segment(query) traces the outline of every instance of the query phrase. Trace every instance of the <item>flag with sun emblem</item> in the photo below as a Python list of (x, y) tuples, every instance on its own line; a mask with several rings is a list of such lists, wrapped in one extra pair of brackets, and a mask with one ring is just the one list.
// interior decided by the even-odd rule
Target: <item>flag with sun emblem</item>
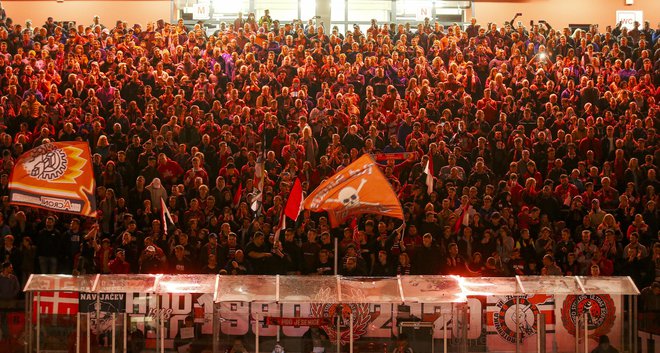
[(390, 183), (370, 155), (366, 154), (321, 183), (304, 201), (304, 208), (316, 212), (327, 211), (332, 226), (337, 227), (349, 217), (367, 213), (383, 215), (404, 220), (404, 216), (400, 202)]
[(84, 142), (56, 142), (46, 144), (33, 148), (19, 157), (15, 164), (9, 181), (10, 199), (12, 204), (35, 207), (60, 212), (72, 213), (92, 217), (96, 216), (96, 206), (94, 196), (95, 184), (89, 145)]

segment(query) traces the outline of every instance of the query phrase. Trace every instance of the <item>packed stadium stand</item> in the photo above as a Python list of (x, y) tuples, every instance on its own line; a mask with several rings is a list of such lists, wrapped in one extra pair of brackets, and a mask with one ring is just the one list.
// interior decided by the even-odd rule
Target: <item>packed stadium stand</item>
[[(373, 22), (365, 32), (358, 26), (344, 32), (252, 14), (238, 18), (209, 35), (199, 23), (102, 24), (97, 16), (89, 26), (54, 22), (19, 24), (4, 15), (0, 31), (0, 173), (2, 257), (1, 298), (15, 298), (31, 274), (86, 274), (173, 273), (379, 276), (449, 274), (470, 276), (559, 275), (628, 275), (643, 289), (660, 280), (660, 244), (658, 237), (658, 100), (660, 96), (660, 31), (639, 22), (630, 30), (618, 24), (573, 31), (544, 22), (525, 27), (473, 21), (463, 26), (427, 22), (414, 26)], [(33, 148), (54, 141), (85, 141), (91, 146), (97, 217), (80, 217), (10, 204), (8, 182), (17, 157)], [(324, 180), (365, 154), (374, 156), (403, 206), (405, 221), (366, 213), (333, 228), (325, 214), (304, 211), (281, 232), (275, 231), (296, 177), (307, 196)]]

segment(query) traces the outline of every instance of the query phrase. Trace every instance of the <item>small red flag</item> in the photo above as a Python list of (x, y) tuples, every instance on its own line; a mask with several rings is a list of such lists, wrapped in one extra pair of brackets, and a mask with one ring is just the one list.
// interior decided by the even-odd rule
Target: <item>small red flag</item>
[(239, 183), (238, 187), (233, 199), (233, 206), (236, 207), (239, 205), (241, 197), (242, 191), (242, 183)]
[(302, 208), (303, 197), (302, 196), (302, 186), (299, 178), (297, 177), (291, 190), (286, 204), (285, 211), (285, 215), (291, 219), (295, 221), (298, 217)]

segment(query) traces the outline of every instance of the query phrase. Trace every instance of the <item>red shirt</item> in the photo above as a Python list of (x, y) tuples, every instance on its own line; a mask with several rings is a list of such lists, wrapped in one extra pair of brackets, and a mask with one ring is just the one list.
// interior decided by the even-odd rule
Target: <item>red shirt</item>
[(130, 265), (128, 262), (119, 260), (120, 259), (116, 258), (111, 261), (110, 262), (108, 266), (109, 266), (110, 272), (112, 274), (129, 274), (130, 272)]

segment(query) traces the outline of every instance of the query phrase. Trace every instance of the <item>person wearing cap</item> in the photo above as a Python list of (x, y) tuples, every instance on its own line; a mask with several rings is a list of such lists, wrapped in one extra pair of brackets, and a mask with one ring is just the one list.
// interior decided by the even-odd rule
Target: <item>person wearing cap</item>
[(165, 270), (166, 266), (166, 259), (161, 249), (154, 245), (153, 241), (150, 237), (146, 237), (144, 241), (145, 247), (140, 257), (139, 262), (139, 273), (146, 274), (150, 274), (161, 273)]
[(114, 259), (112, 259), (108, 265), (110, 274), (127, 274), (131, 273), (130, 264), (126, 261), (125, 254), (125, 250), (121, 248), (117, 248), (115, 251), (115, 255)]
[[(154, 179), (159, 177), (157, 166), (157, 156), (153, 155), (153, 151), (149, 151), (150, 155), (144, 157), (144, 162), (145, 160), (146, 166), (139, 171), (139, 175), (144, 177), (146, 184), (150, 185)], [(151, 143), (149, 140), (145, 145), (145, 148), (147, 145), (150, 150), (151, 148)], [(143, 154), (147, 153), (146, 150)]]
[(222, 267), (225, 263), (224, 259), (220, 263), (220, 255), (222, 251), (221, 247), (218, 242), (218, 235), (215, 233), (210, 233), (208, 236), (208, 241), (206, 244), (202, 245), (200, 251), (199, 249), (198, 263), (202, 265), (206, 265), (209, 261), (209, 257), (214, 256), (217, 263)]
[[(598, 198), (591, 200), (591, 208), (588, 215), (590, 219), (592, 225), (600, 225), (602, 222), (604, 218), (607, 213), (601, 208), (601, 204)], [(618, 200), (618, 195), (617, 198)]]

